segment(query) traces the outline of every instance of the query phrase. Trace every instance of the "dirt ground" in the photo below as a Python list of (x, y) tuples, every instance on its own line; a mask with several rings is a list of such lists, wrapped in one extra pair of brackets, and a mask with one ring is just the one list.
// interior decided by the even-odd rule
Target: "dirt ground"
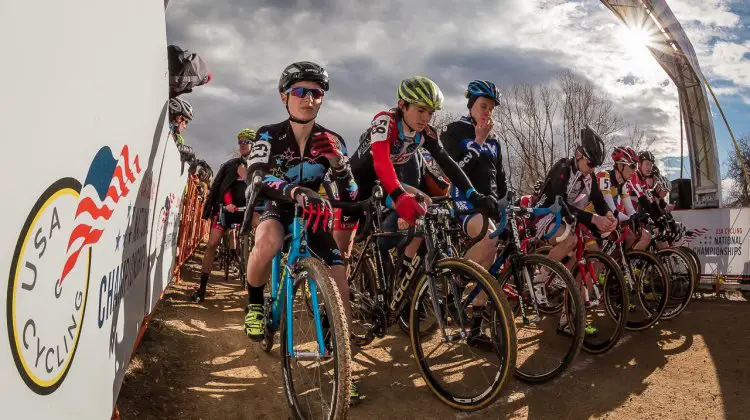
[[(376, 341), (357, 356), (356, 378), (366, 399), (348, 412), (353, 419), (392, 419), (499, 418), (566, 419), (603, 418), (750, 419), (750, 401), (745, 394), (750, 390), (750, 304), (740, 296), (732, 299), (707, 297), (695, 300), (676, 320), (663, 322), (644, 332), (627, 334), (611, 352), (596, 357), (581, 353), (568, 371), (551, 382), (533, 387), (513, 379), (497, 403), (480, 412), (460, 413), (441, 403), (426, 387), (413, 363), (407, 337), (395, 327), (390, 330), (394, 335)], [(140, 346), (131, 362), (118, 401), (122, 419), (287, 419), (287, 405), (283, 394), (278, 345), (268, 355), (243, 335), (241, 327), (247, 296), (237, 279), (227, 282), (215, 271), (206, 301), (200, 304), (190, 302), (188, 297), (196, 285), (201, 254), (197, 253), (183, 269), (183, 281), (170, 287), (157, 309)]]

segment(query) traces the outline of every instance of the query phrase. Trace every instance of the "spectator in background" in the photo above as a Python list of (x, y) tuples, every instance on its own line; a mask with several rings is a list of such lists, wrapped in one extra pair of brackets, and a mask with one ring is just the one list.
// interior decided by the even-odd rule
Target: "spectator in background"
[(190, 121), (193, 119), (193, 110), (191, 105), (186, 101), (180, 98), (171, 98), (169, 101), (170, 133), (177, 146), (180, 153), (182, 162), (192, 162), (195, 157), (193, 149), (185, 144), (182, 134)]

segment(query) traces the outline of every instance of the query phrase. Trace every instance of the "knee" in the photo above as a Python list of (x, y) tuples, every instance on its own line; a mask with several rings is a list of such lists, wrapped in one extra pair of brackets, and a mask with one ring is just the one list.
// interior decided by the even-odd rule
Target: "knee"
[(651, 233), (647, 230), (643, 229), (641, 235), (641, 242), (650, 242), (652, 237), (651, 238)]
[(256, 238), (255, 245), (252, 250), (252, 254), (256, 255), (261, 258), (265, 257), (270, 259), (272, 257), (281, 250), (283, 238), (279, 238), (278, 236), (266, 233), (260, 235)]

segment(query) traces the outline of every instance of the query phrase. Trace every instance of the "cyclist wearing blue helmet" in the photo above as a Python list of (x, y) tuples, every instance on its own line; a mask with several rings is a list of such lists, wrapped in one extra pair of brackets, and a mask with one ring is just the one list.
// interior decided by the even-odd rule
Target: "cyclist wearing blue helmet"
[[(491, 114), (500, 101), (500, 93), (494, 83), (488, 81), (474, 80), (468, 84), (465, 96), (468, 100), (469, 115), (447, 125), (440, 134), (440, 139), (449, 155), (456, 161), (466, 174), (477, 192), (500, 199), (507, 193), (506, 178), (502, 163), (502, 157), (499, 141), (491, 136), (494, 125)], [(496, 248), (495, 244), (496, 240), (490, 239), (488, 234), (484, 239), (467, 252), (466, 257), (487, 268), (494, 262)], [(481, 214), (462, 217), (462, 225), (465, 232), (474, 237), (480, 233), (483, 222)], [(453, 185), (450, 190), (450, 195), (454, 200), (458, 208), (467, 209), (472, 207), (462, 192)], [(492, 232), (495, 227), (491, 225), (487, 232)]]

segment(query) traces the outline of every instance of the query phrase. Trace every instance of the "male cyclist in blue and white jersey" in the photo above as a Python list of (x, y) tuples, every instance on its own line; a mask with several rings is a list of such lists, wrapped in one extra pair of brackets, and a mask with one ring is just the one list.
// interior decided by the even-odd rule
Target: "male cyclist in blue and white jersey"
[[(500, 93), (494, 83), (487, 81), (475, 80), (469, 83), (465, 93), (469, 115), (447, 125), (440, 135), (440, 139), (446, 150), (466, 174), (474, 187), (479, 193), (501, 199), (506, 195), (507, 187), (499, 141), (490, 135), (494, 126), (492, 113), (500, 98)], [(486, 269), (490, 268), (495, 259), (497, 239), (490, 239), (489, 235), (494, 229), (494, 225), (490, 220), (490, 227), (485, 237), (479, 241), (476, 245), (466, 252), (465, 257), (478, 263)], [(484, 221), (480, 214), (461, 217), (462, 228), (469, 236), (474, 237), (480, 233)], [(451, 186), (450, 195), (459, 209), (468, 209), (473, 207), (459, 188)]]

